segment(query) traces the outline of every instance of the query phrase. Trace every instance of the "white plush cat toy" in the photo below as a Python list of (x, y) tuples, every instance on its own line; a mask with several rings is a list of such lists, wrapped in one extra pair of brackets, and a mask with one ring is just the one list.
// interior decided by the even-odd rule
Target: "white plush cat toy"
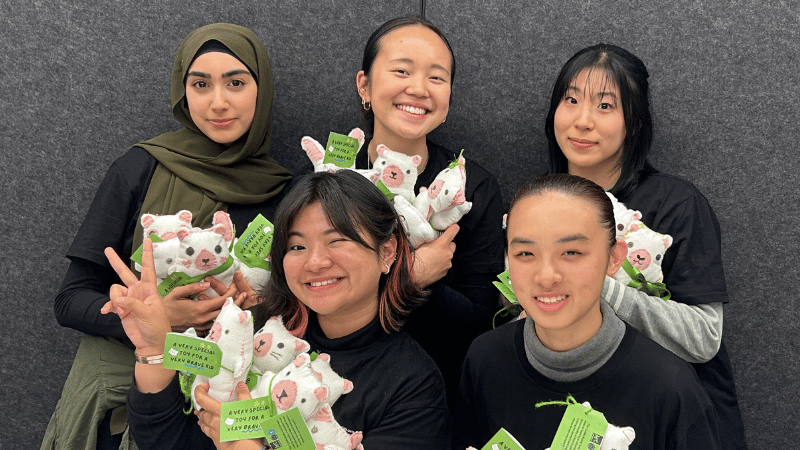
[[(663, 282), (663, 277), (661, 266), (665, 252), (671, 245), (673, 241), (671, 236), (658, 233), (650, 229), (642, 221), (634, 220), (630, 224), (624, 238), (627, 243), (628, 249), (627, 259), (631, 265), (642, 273), (647, 281), (654, 282)], [(630, 283), (631, 279), (624, 269), (620, 268), (613, 277), (624, 284)]]
[[(210, 386), (208, 395), (221, 403), (237, 400), (235, 388), (239, 381), (245, 381), (252, 362), (253, 324), (250, 311), (242, 311), (231, 298), (227, 298), (205, 340), (215, 342), (222, 351), (222, 367), (217, 375), (211, 378), (198, 375), (195, 379), (192, 386), (192, 399), (196, 409), (201, 409), (197, 404), (194, 391), (198, 384), (208, 382)], [(191, 335), (195, 330), (191, 329), (186, 332)]]
[(414, 189), (418, 175), (418, 166), (422, 163), (422, 158), (418, 155), (409, 156), (402, 153), (391, 150), (385, 145), (379, 144), (376, 149), (378, 155), (374, 162), (373, 167), (377, 174), (372, 176), (371, 180), (378, 185), (378, 180), (392, 193), (403, 197), (410, 202), (414, 202)]
[(315, 375), (310, 365), (310, 356), (306, 353), (301, 353), (289, 364), (276, 374), (267, 371), (259, 380), (257, 385), (251, 392), (252, 398), (270, 396), (275, 403), (277, 412), (282, 413), (296, 406), (305, 420), (312, 417), (320, 405), (328, 400), (329, 390)]
[(315, 360), (310, 363), (315, 374), (325, 386), (329, 387), (329, 397), (327, 401), (331, 406), (339, 399), (342, 394), (346, 394), (352, 391), (354, 387), (352, 382), (338, 375), (332, 368), (330, 364), (330, 356), (326, 353), (320, 353)]
[(182, 229), (187, 230), (192, 230), (192, 213), (187, 210), (182, 210), (177, 213), (172, 215), (157, 215), (145, 213), (140, 218), (140, 222), (144, 229), (143, 235), (145, 238), (154, 233), (160, 238), (165, 241), (177, 237), (177, 231)]
[(625, 238), (624, 237), (627, 232), (632, 221), (641, 220), (642, 214), (636, 210), (628, 209), (625, 205), (618, 201), (614, 195), (606, 191), (606, 194), (612, 202), (614, 215), (616, 224), (615, 229), (617, 241)]
[[(313, 164), (314, 172), (321, 172), (323, 171), (334, 172), (344, 168), (332, 163), (323, 163), (326, 153), (326, 149), (316, 140), (309, 136), (304, 136), (301, 140), (301, 146)], [(359, 128), (354, 128), (347, 136), (358, 139), (358, 148), (361, 148), (365, 140), (364, 132)], [(355, 170), (355, 164), (345, 169)]]
[[(180, 241), (175, 261), (169, 272), (181, 272), (191, 277), (196, 277), (212, 271), (225, 264), (231, 256), (229, 248), (234, 235), (232, 222), (228, 214), (223, 211), (218, 211), (214, 214), (212, 228), (206, 229), (178, 230), (177, 234)], [(233, 260), (228, 268), (220, 273), (212, 274), (216, 279), (227, 286), (232, 283), (234, 273), (239, 267)], [(209, 288), (205, 294), (212, 298), (218, 295), (213, 289)]]
[(268, 372), (277, 372), (284, 368), (300, 354), (311, 350), (308, 342), (293, 335), (284, 327), (281, 316), (274, 316), (266, 321), (264, 326), (255, 333), (253, 343), (253, 368), (262, 374)]
[(414, 205), (426, 218), (436, 230), (442, 231), (451, 225), (456, 223), (471, 209), (472, 203), (466, 201), (465, 195), (466, 177), (465, 159), (462, 155), (457, 160), (439, 173), (429, 187), (421, 187), (419, 193), (414, 201)]

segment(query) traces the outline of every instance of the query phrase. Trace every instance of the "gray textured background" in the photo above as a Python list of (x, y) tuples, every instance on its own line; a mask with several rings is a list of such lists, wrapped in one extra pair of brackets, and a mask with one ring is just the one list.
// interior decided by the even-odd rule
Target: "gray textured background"
[[(602, 41), (618, 44), (640, 56), (649, 68), (657, 129), (652, 161), (661, 170), (690, 179), (705, 193), (719, 217), (723, 234), (723, 254), (732, 303), (726, 307), (725, 334), (732, 357), (748, 441), (752, 449), (789, 448), (800, 440), (798, 361), (797, 255), (800, 248), (797, 229), (800, 95), (797, 48), (800, 38), (800, 6), (797, 1), (573, 0), (536, 4), (520, 1), (460, 1), (426, 0), (426, 13), (448, 36), (455, 49), (458, 67), (453, 92), (453, 106), (446, 124), (434, 133), (435, 139), (479, 161), (499, 178), (507, 203), (516, 187), (545, 169), (543, 123), (552, 84), (561, 65), (579, 48)], [(37, 449), (78, 344), (78, 333), (56, 325), (51, 304), (68, 262), (63, 256), (109, 164), (132, 144), (177, 127), (169, 112), (169, 74), (175, 50), (186, 32), (209, 22), (226, 21), (250, 27), (264, 40), (273, 63), (276, 92), (273, 156), (288, 167), (296, 168), (307, 160), (297, 144), (304, 133), (324, 140), (330, 131), (346, 132), (360, 120), (354, 80), (365, 41), (373, 29), (388, 18), (420, 11), (420, 1), (204, 1), (161, 0), (133, 7), (122, 1), (59, 0), (3, 1), (0, 10), (0, 226), (5, 234), (0, 255), (0, 346), (0, 449)]]

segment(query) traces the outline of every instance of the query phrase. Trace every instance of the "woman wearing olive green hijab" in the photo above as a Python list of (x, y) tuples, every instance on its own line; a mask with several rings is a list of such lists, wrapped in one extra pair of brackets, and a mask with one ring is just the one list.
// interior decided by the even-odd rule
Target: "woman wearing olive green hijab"
[[(263, 44), (251, 30), (233, 24), (212, 24), (194, 30), (181, 43), (172, 69), (171, 102), (173, 115), (182, 126), (179, 130), (161, 135), (132, 147), (111, 166), (67, 255), (71, 262), (64, 281), (55, 301), (55, 313), (60, 324), (85, 333), (60, 399), (46, 432), (41, 449), (87, 449), (117, 448), (125, 428), (125, 397), (132, 379), (134, 356), (118, 317), (99, 313), (111, 285), (120, 282), (103, 253), (104, 247), (111, 247), (125, 259), (141, 244), (143, 231), (139, 218), (142, 213), (174, 214), (181, 210), (192, 211), (192, 226), (204, 228), (210, 226), (214, 211), (227, 210), (237, 229), (242, 231), (259, 212), (270, 220), (292, 175), (269, 156), (272, 121), (273, 84), (268, 56)], [(210, 288), (206, 281), (175, 289), (164, 301), (174, 330), (207, 329), (227, 296), (236, 296), (239, 302), (249, 301), (246, 286), (226, 286), (212, 282), (222, 296), (192, 301), (187, 297)]]

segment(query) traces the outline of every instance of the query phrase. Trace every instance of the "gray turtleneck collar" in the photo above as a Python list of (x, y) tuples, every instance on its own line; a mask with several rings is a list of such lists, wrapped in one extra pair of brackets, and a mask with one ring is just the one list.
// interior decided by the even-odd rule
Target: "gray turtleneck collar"
[(614, 353), (623, 339), (626, 327), (623, 321), (617, 317), (613, 310), (606, 302), (601, 300), (600, 304), (603, 320), (601, 327), (595, 336), (586, 343), (575, 349), (564, 352), (556, 352), (545, 347), (536, 335), (532, 319), (528, 316), (524, 327), (524, 342), (528, 361), (539, 372), (553, 381), (570, 382), (583, 379), (591, 375), (606, 363)]

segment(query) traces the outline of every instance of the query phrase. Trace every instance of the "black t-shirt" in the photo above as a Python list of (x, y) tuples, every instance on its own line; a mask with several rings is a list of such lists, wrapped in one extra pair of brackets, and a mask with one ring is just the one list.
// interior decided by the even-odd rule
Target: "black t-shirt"
[(571, 382), (554, 381), (541, 374), (527, 361), (524, 340), (524, 320), (501, 326), (474, 341), (465, 361), (458, 402), (454, 419), (453, 450), (462, 450), (470, 445), (480, 448), (503, 426), (527, 449), (543, 449), (550, 446), (565, 411), (565, 406), (535, 406), (537, 402), (564, 401), (571, 394), (579, 404), (588, 401), (593, 408), (603, 413), (608, 422), (620, 427), (633, 427), (636, 435), (630, 449), (690, 449), (705, 450), (721, 448), (718, 440), (714, 408), (689, 365), (627, 325), (623, 339), (610, 359), (593, 374), (583, 379)]
[[(655, 231), (673, 236), (673, 244), (665, 253), (662, 268), (665, 284), (672, 294), (671, 299), (677, 302), (694, 305), (729, 301), (721, 254), (721, 235), (719, 223), (708, 201), (692, 183), (678, 177), (656, 172), (643, 177), (635, 191), (627, 199), (620, 199), (627, 207), (642, 212), (642, 222)], [(715, 406), (721, 440), (725, 449), (746, 449), (743, 420), (739, 409), (731, 362), (723, 338), (716, 356), (706, 363), (692, 365)]]
[[(305, 338), (310, 344), (312, 351), (329, 354), (331, 366), (339, 375), (353, 382), (354, 390), (341, 396), (332, 407), (333, 415), (339, 424), (352, 431), (362, 431), (364, 435), (362, 443), (365, 448), (386, 449), (424, 449), (439, 450), (449, 447), (451, 425), (445, 399), (442, 378), (434, 363), (411, 337), (402, 332), (388, 334), (383, 331), (377, 318), (365, 327), (348, 336), (336, 339), (327, 339), (312, 316)], [(201, 432), (195, 416), (181, 413), (185, 405), (176, 379), (164, 391), (154, 394), (144, 394), (132, 387), (128, 395), (128, 419), (135, 440), (140, 448), (172, 450), (197, 450), (214, 448), (212, 441)], [(260, 329), (266, 319), (260, 318), (253, 326)]]
[[(504, 270), (504, 239), (502, 227), (503, 204), (499, 185), (495, 177), (470, 158), (469, 151), (465, 151), (466, 167), (466, 201), (472, 202), (472, 209), (458, 221), (460, 229), (454, 240), (456, 248), (452, 261), (452, 266), (445, 277), (430, 286), (429, 301), (410, 314), (405, 328), (437, 363), (445, 380), (449, 404), (453, 405), (458, 386), (461, 365), (472, 340), (480, 334), (491, 329), (492, 317), (499, 307), (499, 293), (492, 284), (498, 274)], [(415, 194), (419, 193), (420, 186), (429, 186), (438, 174), (457, 158), (457, 154), (428, 140), (428, 161), (424, 170), (418, 177), (415, 186)], [(356, 169), (368, 169), (368, 141), (356, 157)]]

